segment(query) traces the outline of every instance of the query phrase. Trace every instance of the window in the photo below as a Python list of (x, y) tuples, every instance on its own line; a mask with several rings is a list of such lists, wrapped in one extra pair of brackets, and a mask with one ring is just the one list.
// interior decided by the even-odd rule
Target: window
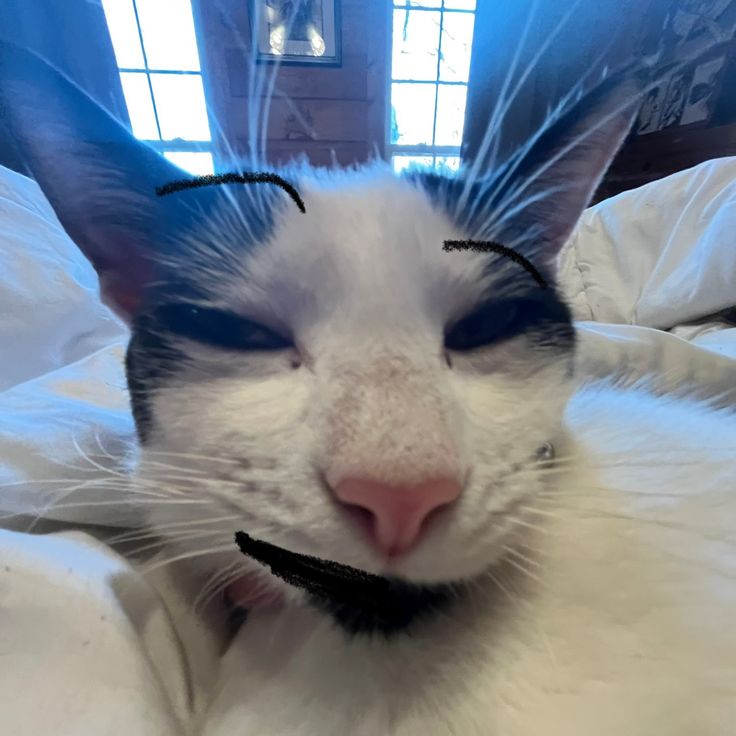
[(389, 148), (394, 168), (397, 172), (412, 166), (455, 169), (459, 168), (471, 50), (475, 16), (475, 0), (396, 0), (393, 5), (392, 65), (390, 91)]
[(133, 134), (148, 143), (177, 165), (193, 174), (208, 174), (214, 171), (211, 136), (190, 0), (102, 0), (115, 53)]

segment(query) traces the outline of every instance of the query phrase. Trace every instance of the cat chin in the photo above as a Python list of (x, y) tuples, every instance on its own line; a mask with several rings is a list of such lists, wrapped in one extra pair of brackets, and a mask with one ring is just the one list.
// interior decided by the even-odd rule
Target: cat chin
[(473, 581), (486, 573), (503, 555), (503, 547), (476, 558), (453, 559), (447, 556), (439, 558), (435, 550), (425, 555), (418, 555), (415, 559), (411, 556), (385, 568), (380, 574), (393, 577), (407, 584), (417, 587), (443, 585), (459, 585)]

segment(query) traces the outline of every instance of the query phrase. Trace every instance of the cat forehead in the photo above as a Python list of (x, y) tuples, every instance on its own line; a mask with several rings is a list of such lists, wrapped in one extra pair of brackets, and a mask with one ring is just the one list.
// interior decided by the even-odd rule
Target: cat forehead
[(420, 187), (389, 172), (360, 171), (301, 178), (294, 183), (304, 202), (305, 213), (289, 203), (280, 208), (269, 237), (255, 248), (245, 250), (230, 285), (229, 298), (244, 302), (284, 300), (301, 294), (299, 302), (321, 302), (332, 305), (350, 303), (365, 309), (371, 305), (410, 309), (425, 305), (428, 293), (440, 300), (445, 293), (461, 286), (464, 293), (480, 292), (484, 274), (483, 259), (474, 254), (444, 252), (443, 245), (445, 240), (464, 236), (444, 209), (436, 205)]

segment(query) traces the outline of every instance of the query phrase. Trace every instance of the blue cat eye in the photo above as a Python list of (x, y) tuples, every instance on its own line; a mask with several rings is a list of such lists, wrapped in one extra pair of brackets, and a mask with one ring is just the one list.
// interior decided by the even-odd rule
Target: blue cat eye
[(518, 305), (512, 301), (504, 301), (488, 303), (452, 325), (445, 333), (444, 342), (446, 349), (461, 352), (476, 349), (511, 336), (518, 333), (517, 325)]
[(251, 321), (239, 315), (227, 311), (186, 304), (172, 304), (162, 306), (156, 309), (156, 319), (166, 331), (178, 336), (223, 349), (245, 351), (272, 351), (288, 349), (293, 347), (291, 340), (262, 325)]
[(567, 307), (558, 300), (551, 289), (540, 289), (526, 296), (517, 298), (488, 300), (471, 313), (448, 327), (445, 332), (445, 348), (452, 351), (463, 352), (489, 346), (524, 334), (535, 335), (540, 346), (546, 340), (540, 339), (546, 335), (552, 340), (557, 339), (562, 345), (562, 338), (569, 338), (570, 315)]

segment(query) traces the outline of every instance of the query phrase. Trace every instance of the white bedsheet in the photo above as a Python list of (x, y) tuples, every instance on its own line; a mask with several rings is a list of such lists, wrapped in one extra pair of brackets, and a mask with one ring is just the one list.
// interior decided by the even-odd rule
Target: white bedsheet
[[(216, 660), (216, 644), (208, 632), (192, 628), (164, 575), (154, 589), (124, 560), (88, 533), (70, 532), (40, 536), (0, 530), (0, 732), (4, 736), (36, 736), (41, 733), (76, 736), (180, 736), (199, 705)], [(42, 510), (51, 500), (57, 503), (70, 479), (84, 478), (88, 485), (74, 493), (73, 505), (43, 514), (48, 518), (113, 527), (137, 522), (117, 487), (104, 484), (98, 463), (121, 473), (134, 436), (121, 369), (127, 329), (99, 302), (95, 274), (63, 232), (35, 184), (0, 167), (0, 484), (0, 513)], [(703, 395), (736, 405), (736, 329), (714, 320), (692, 325), (736, 303), (736, 159), (721, 159), (621, 196), (589, 210), (561, 257), (561, 283), (579, 321), (581, 374), (599, 376), (621, 371), (632, 379), (652, 373), (664, 392), (686, 383)], [(178, 635), (189, 624), (187, 637)]]

